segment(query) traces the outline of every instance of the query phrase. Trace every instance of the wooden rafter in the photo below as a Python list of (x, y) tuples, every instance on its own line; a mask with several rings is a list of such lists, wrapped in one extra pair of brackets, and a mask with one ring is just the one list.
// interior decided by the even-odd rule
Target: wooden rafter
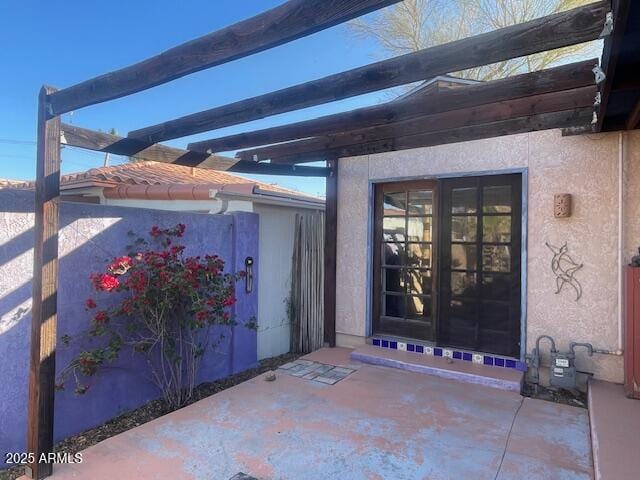
[(129, 156), (142, 160), (159, 162), (238, 173), (264, 174), (275, 175), (291, 175), (317, 177), (327, 176), (328, 170), (322, 167), (314, 167), (283, 165), (274, 165), (249, 161), (245, 161), (184, 150), (159, 144), (148, 146), (137, 141), (110, 134), (95, 131), (67, 124), (62, 124), (62, 142), (66, 145), (97, 151)]
[(86, 81), (51, 94), (51, 112), (56, 115), (90, 105), (118, 98), (150, 88), (198, 71), (235, 60), (306, 36), (400, 1), (398, 0), (291, 0), (279, 6), (253, 17), (178, 46), (136, 64)]
[(482, 34), (400, 56), (259, 96), (189, 115), (180, 118), (130, 132), (127, 136), (153, 143), (246, 122), (290, 111), (308, 107), (426, 79), (439, 75), (594, 40), (601, 34), (609, 4), (608, 0), (596, 3)]
[(493, 122), (440, 131), (417, 133), (353, 144), (327, 149), (300, 151), (292, 155), (288, 155), (289, 149), (271, 153), (271, 163), (292, 164), (323, 160), (329, 157), (346, 157), (409, 149), (495, 137), (542, 130), (588, 125), (592, 117), (593, 107), (572, 110), (568, 110), (514, 118)]
[(610, 96), (615, 79), (615, 75), (621, 48), (631, 6), (631, 0), (612, 0), (613, 26), (613, 33), (605, 39), (602, 56), (602, 62), (601, 67), (606, 76), (604, 81), (601, 86), (601, 102), (598, 111), (598, 115), (597, 122), (593, 129), (596, 133), (602, 131), (604, 121)]
[(631, 130), (640, 127), (640, 100), (638, 100), (632, 110), (627, 119), (626, 124), (626, 129)]
[(286, 125), (188, 144), (189, 150), (204, 152), (211, 151), (216, 152), (277, 143), (292, 140), (332, 134), (396, 122), (422, 115), (473, 107), (480, 105), (587, 86), (595, 84), (592, 69), (597, 62), (598, 61), (594, 59), (516, 76), (439, 92), (428, 96), (410, 97), (405, 100), (391, 102)]
[(340, 147), (384, 140), (393, 140), (394, 138), (456, 129), (517, 118), (580, 108), (592, 108), (597, 90), (595, 84), (574, 90), (554, 92), (528, 97), (482, 105), (475, 107), (453, 110), (440, 113), (415, 117), (403, 121), (335, 134), (259, 148), (238, 153), (238, 158), (245, 160), (250, 159), (261, 161), (284, 157), (292, 157), (296, 155), (325, 150), (330, 151)]

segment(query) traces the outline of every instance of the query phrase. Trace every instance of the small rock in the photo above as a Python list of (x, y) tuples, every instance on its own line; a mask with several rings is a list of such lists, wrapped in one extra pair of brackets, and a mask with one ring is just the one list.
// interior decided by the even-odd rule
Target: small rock
[(267, 373), (264, 378), (265, 381), (272, 382), (276, 380), (276, 376), (275, 372), (271, 371)]

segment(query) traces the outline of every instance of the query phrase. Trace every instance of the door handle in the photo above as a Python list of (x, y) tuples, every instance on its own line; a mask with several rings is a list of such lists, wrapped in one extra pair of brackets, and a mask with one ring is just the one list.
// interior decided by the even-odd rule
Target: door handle
[(245, 274), (244, 278), (245, 284), (245, 293), (251, 293), (253, 288), (253, 267), (254, 261), (252, 257), (249, 256), (245, 258)]

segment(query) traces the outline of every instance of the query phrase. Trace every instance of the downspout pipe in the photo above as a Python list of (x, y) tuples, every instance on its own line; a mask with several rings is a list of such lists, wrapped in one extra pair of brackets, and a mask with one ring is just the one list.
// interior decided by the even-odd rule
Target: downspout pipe
[(618, 135), (618, 206), (618, 259), (619, 277), (618, 300), (618, 340), (616, 352), (606, 352), (616, 355), (622, 355), (624, 346), (624, 334), (623, 330), (624, 318), (624, 298), (623, 293), (625, 277), (624, 276), (624, 258), (623, 254), (624, 246), (624, 168), (624, 134), (621, 130)]

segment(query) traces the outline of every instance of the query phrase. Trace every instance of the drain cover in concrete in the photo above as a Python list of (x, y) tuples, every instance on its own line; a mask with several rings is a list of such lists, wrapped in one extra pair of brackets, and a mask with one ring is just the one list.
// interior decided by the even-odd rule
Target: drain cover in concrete
[(282, 373), (318, 382), (332, 385), (345, 378), (356, 370), (350, 368), (335, 366), (307, 360), (300, 359), (281, 366), (278, 370)]

